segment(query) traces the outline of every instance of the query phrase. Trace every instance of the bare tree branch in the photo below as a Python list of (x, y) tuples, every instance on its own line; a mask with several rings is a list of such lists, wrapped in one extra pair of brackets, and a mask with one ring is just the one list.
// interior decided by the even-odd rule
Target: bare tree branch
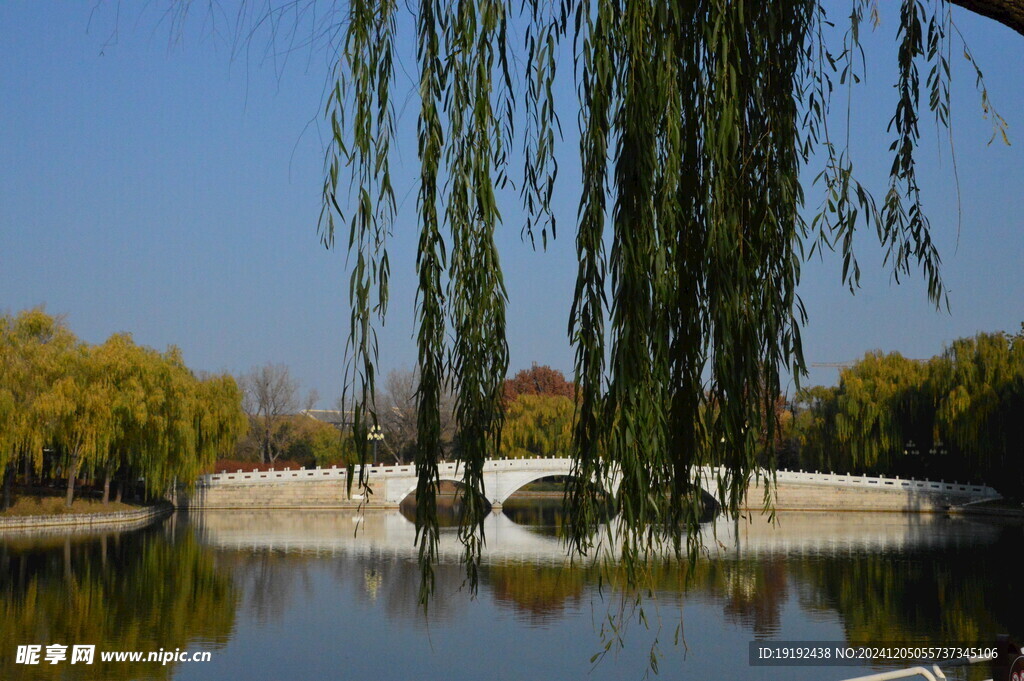
[[(261, 459), (265, 463), (274, 462), (287, 447), (287, 439), (291, 430), (281, 426), (286, 417), (298, 412), (298, 382), (290, 376), (288, 366), (269, 364), (254, 368), (238, 380), (244, 391), (243, 408), (250, 419), (250, 433), (257, 444)], [(310, 399), (316, 400), (311, 393)]]

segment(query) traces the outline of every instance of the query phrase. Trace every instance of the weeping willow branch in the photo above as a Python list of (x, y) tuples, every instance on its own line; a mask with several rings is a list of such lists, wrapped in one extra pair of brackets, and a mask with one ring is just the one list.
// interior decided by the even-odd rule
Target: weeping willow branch
[[(355, 442), (358, 458), (363, 464), (369, 459), (367, 434), (371, 425), (378, 425), (373, 398), (378, 350), (373, 318), (383, 321), (387, 309), (390, 267), (385, 242), (393, 222), (396, 206), (390, 171), (390, 156), (394, 127), (390, 89), (394, 74), (393, 58), (396, 35), (396, 4), (391, 0), (352, 0), (341, 60), (337, 64), (335, 85), (328, 94), (325, 111), (332, 133), (325, 160), (325, 178), (319, 228), (323, 243), (330, 248), (335, 239), (336, 217), (349, 225), (348, 249), (352, 268), (349, 293), (350, 323), (342, 403), (352, 395)], [(343, 196), (342, 167), (350, 171), (349, 197)], [(368, 492), (366, 466), (361, 466), (359, 484)], [(350, 203), (352, 207), (347, 219), (341, 203)]]
[[(419, 247), (416, 261), (418, 337), (417, 539), (424, 578), (421, 596), (429, 597), (439, 534), (436, 515), (442, 391), (450, 387), (456, 395), (457, 447), (465, 490), (461, 530), (470, 584), (475, 585), (487, 508), (482, 465), (496, 451), (502, 428), (501, 384), (506, 371), (505, 292), (495, 238), (502, 225), (497, 190), (509, 181), (510, 148), (522, 140), (523, 174), (515, 179), (525, 215), (524, 236), (545, 243), (557, 233), (552, 206), (561, 124), (558, 108), (559, 56), (571, 52), (579, 110), (581, 182), (576, 234), (578, 269), (568, 328), (575, 355), (576, 404), (573, 431), (573, 480), (566, 496), (572, 552), (588, 555), (606, 540), (616, 552), (631, 583), (646, 558), (667, 544), (677, 556), (695, 554), (704, 488), (713, 488), (732, 517), (740, 513), (751, 478), (770, 472), (781, 374), (805, 371), (799, 332), (805, 316), (796, 291), (806, 244), (841, 251), (844, 279), (853, 290), (860, 275), (852, 247), (857, 225), (874, 227), (895, 278), (920, 268), (932, 302), (939, 306), (946, 296), (915, 170), (914, 154), (919, 140), (921, 68), (926, 68), (927, 101), (939, 126), (949, 125), (948, 1), (903, 0), (899, 17), (898, 102), (891, 124), (893, 164), (882, 207), (854, 177), (848, 148), (830, 132), (828, 123), (833, 79), (852, 88), (861, 22), (873, 3), (855, 0), (840, 55), (830, 54), (824, 34), (831, 25), (819, 0), (772, 3), (749, 0), (526, 0), (519, 8), (509, 0), (422, 0), (415, 11), (418, 77)], [(367, 423), (375, 422), (373, 395), (376, 346), (374, 327), (386, 310), (389, 266), (384, 244), (396, 210), (388, 163), (394, 126), (390, 107), (397, 10), (392, 0), (352, 0), (338, 72), (326, 111), (333, 133), (326, 160), (321, 234), (331, 243), (337, 219), (349, 227), (351, 323), (349, 379), (363, 461)], [(819, 177), (826, 191), (818, 215), (806, 225), (800, 172), (822, 150), (825, 161)], [(593, 534), (613, 477), (622, 481), (615, 498), (620, 514), (602, 536)], [(521, 50), (509, 43), (513, 23), (524, 28)], [(705, 466), (719, 467), (714, 479), (700, 479)], [(513, 63), (521, 63), (522, 85), (513, 77)]]

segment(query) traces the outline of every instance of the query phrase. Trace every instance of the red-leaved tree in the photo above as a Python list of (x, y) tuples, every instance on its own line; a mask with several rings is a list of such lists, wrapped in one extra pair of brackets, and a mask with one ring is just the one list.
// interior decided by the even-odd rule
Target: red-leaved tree
[(506, 404), (521, 395), (545, 395), (562, 396), (574, 400), (575, 392), (575, 387), (573, 383), (567, 380), (562, 372), (545, 365), (538, 365), (534, 363), (530, 369), (520, 371), (513, 378), (505, 380), (504, 389), (504, 397)]

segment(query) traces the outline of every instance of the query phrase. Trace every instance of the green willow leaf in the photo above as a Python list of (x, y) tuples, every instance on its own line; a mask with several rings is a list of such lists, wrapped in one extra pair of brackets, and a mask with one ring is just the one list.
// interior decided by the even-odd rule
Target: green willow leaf
[[(557, 230), (552, 205), (562, 124), (555, 92), (573, 77), (579, 104), (580, 185), (576, 237), (578, 269), (567, 331), (575, 351), (576, 400), (572, 429), (573, 474), (566, 497), (571, 551), (589, 555), (607, 541), (620, 555), (630, 582), (645, 559), (662, 546), (693, 558), (706, 489), (735, 517), (753, 477), (767, 476), (765, 504), (769, 505), (781, 374), (805, 372), (800, 335), (805, 310), (796, 292), (802, 260), (827, 248), (842, 253), (842, 281), (855, 290), (861, 273), (853, 248), (858, 225), (874, 227), (895, 278), (903, 277), (916, 262), (926, 276), (930, 300), (940, 305), (946, 296), (915, 173), (914, 154), (919, 138), (919, 62), (929, 69), (924, 85), (938, 125), (948, 125), (948, 0), (905, 0), (901, 6), (892, 174), (881, 203), (856, 180), (848, 146), (829, 130), (829, 106), (836, 85), (851, 88), (863, 78), (860, 26), (867, 13), (877, 26), (877, 8), (866, 0), (855, 0), (840, 52), (827, 49), (831, 24), (819, 0), (771, 3), (749, 0), (524, 0), (422, 0), (415, 10), (418, 81), (418, 349), (417, 528), (425, 601), (430, 592), (439, 534), (435, 509), (442, 452), (439, 407), (446, 388), (456, 394), (456, 454), (465, 486), (461, 529), (470, 584), (475, 585), (487, 508), (482, 466), (500, 444), (503, 422), (501, 390), (508, 363), (505, 323), (506, 294), (495, 240), (502, 221), (498, 189), (517, 185), (525, 216), (523, 237), (545, 243)], [(389, 265), (384, 245), (396, 209), (388, 162), (393, 134), (391, 99), (397, 6), (390, 0), (352, 0), (336, 77), (325, 110), (333, 137), (326, 156), (321, 237), (332, 244), (336, 219), (349, 227), (351, 329), (347, 377), (354, 403), (356, 441), (365, 462), (367, 428), (374, 423), (375, 324), (386, 308)], [(805, 223), (801, 169), (824, 157), (817, 181), (825, 191), (818, 214)], [(619, 517), (603, 534), (593, 534), (615, 480)], [(517, 136), (523, 145), (522, 177), (510, 179), (508, 164)], [(342, 201), (344, 168), (350, 172), (350, 197)], [(571, 56), (571, 77), (557, 68)]]

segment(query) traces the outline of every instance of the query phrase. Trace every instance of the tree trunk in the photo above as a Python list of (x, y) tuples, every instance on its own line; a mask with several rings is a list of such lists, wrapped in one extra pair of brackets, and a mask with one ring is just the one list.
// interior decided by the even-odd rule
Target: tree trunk
[(5, 469), (3, 484), (3, 504), (2, 508), (5, 510), (11, 507), (12, 503), (12, 490), (13, 480), (17, 472), (16, 464), (12, 462), (7, 465)]
[(120, 503), (122, 500), (122, 495), (125, 482), (121, 479), (116, 481), (116, 489), (115, 502)]
[(951, 0), (952, 3), (973, 12), (992, 19), (1024, 35), (1024, 0)]
[(66, 499), (66, 505), (69, 509), (72, 506), (74, 495), (75, 482), (78, 471), (79, 463), (79, 457), (75, 454), (71, 459), (68, 470), (68, 477)]
[(103, 492), (102, 500), (102, 504), (107, 505), (109, 501), (110, 495), (110, 490), (112, 474), (108, 468), (105, 472)]

